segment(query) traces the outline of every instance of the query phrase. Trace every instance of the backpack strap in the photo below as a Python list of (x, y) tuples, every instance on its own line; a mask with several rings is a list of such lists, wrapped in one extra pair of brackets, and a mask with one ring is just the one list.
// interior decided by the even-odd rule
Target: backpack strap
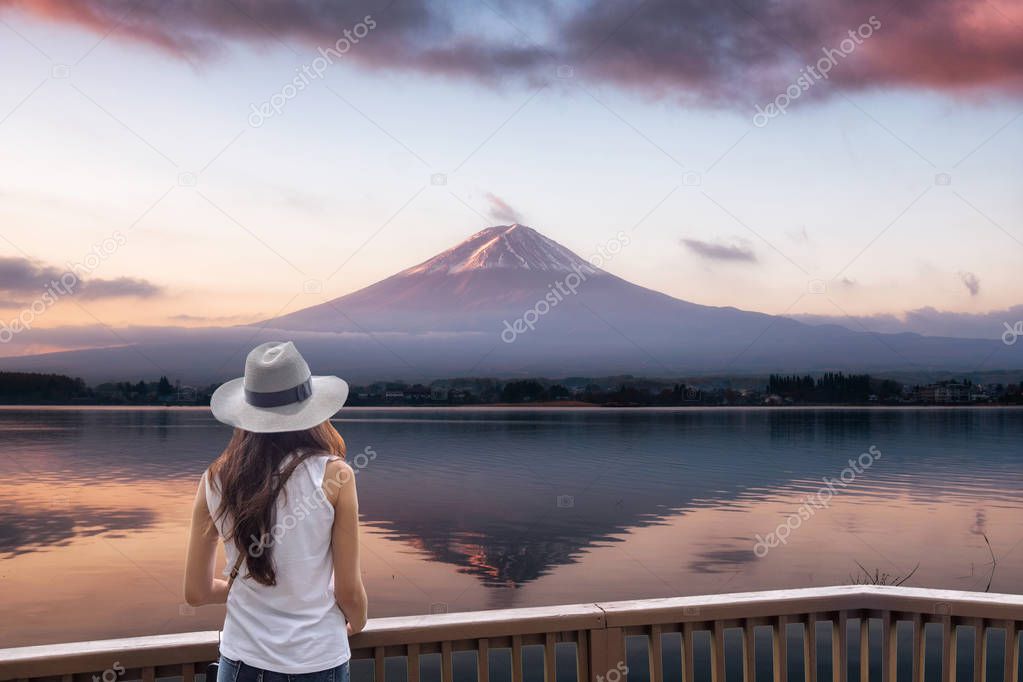
[[(240, 552), (235, 562), (230, 573), (228, 583), (228, 592), (234, 583), (239, 573), (247, 552)], [(292, 462), (284, 475), (278, 480), (277, 495), (282, 491), (285, 485), (292, 474), (304, 461), (304, 457), (297, 462)]]
[(245, 557), (245, 553), (240, 553), (230, 573), (228, 584), (228, 589), (229, 591), (239, 573), (240, 569)]

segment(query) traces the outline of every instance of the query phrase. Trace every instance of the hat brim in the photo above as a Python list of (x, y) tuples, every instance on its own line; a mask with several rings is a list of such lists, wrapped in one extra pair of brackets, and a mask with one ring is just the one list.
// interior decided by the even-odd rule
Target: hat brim
[(269, 408), (255, 407), (246, 402), (243, 378), (231, 380), (218, 387), (211, 398), (210, 407), (214, 417), (220, 422), (255, 433), (275, 433), (310, 429), (328, 420), (345, 404), (350, 390), (346, 381), (335, 376), (311, 376), (312, 395), (303, 401), (282, 406)]

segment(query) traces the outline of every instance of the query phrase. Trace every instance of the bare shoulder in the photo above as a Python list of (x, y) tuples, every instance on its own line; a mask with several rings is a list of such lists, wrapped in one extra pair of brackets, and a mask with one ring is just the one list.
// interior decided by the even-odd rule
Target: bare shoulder
[(350, 465), (339, 457), (330, 459), (326, 462), (325, 479), (334, 480), (346, 480), (350, 477), (354, 477), (354, 471)]
[(208, 496), (207, 492), (208, 488), (211, 484), (209, 480), (210, 473), (208, 468), (207, 470), (203, 472), (199, 479), (194, 502), (198, 507), (201, 503), (204, 507), (207, 503)]
[(351, 466), (342, 459), (334, 458), (327, 461), (324, 475), (323, 488), (328, 498), (335, 507), (343, 491), (354, 490), (355, 473)]
[(217, 535), (212, 516), (210, 512), (206, 489), (206, 473), (204, 473), (199, 482), (193, 503), (192, 516), (192, 521), (193, 531), (205, 536), (210, 539), (216, 539)]

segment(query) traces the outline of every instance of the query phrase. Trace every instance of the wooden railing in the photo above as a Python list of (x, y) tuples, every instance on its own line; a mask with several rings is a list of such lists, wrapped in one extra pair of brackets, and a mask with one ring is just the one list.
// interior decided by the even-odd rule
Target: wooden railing
[[(1023, 627), (1023, 596), (892, 587), (848, 586), (377, 619), (351, 641), (353, 682), (491, 681), (491, 676), (512, 680), (627, 682), (769, 682), (849, 682), (850, 672), (862, 682), (925, 682), (1020, 682), (1020, 632)], [(173, 678), (194, 682), (217, 655), (218, 631), (0, 650), (0, 679), (121, 682)]]

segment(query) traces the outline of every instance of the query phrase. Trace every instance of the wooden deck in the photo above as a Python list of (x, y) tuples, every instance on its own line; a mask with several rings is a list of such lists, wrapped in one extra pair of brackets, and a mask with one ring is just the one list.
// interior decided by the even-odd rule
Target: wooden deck
[[(957, 657), (967, 650), (971, 682), (1020, 682), (1020, 632), (1023, 627), (1023, 596), (893, 587), (845, 586), (374, 619), (351, 643), (356, 662), (352, 680), (421, 682), (427, 661), (438, 658), (440, 682), (455, 682), (454, 660), (470, 656), (472, 675), (460, 675), (458, 681), (489, 682), (499, 650), (509, 651), (511, 682), (535, 679), (550, 682), (591, 680), (597, 682), (668, 682), (665, 670), (679, 670), (670, 682), (769, 682), (818, 682), (820, 668), (830, 672), (831, 682), (848, 682), (850, 660), (858, 662), (859, 682), (878, 680), (882, 682), (925, 682), (925, 661), (936, 658), (940, 682), (966, 682)], [(123, 682), (172, 678), (192, 682), (217, 655), (218, 631), (0, 649), (0, 679)], [(555, 664), (568, 649), (572, 655), (574, 673), (566, 679), (565, 666)], [(524, 651), (532, 646), (542, 665), (524, 666)], [(989, 655), (992, 648), (1001, 652), (997, 662)], [(679, 659), (669, 660), (668, 651), (675, 651)]]

